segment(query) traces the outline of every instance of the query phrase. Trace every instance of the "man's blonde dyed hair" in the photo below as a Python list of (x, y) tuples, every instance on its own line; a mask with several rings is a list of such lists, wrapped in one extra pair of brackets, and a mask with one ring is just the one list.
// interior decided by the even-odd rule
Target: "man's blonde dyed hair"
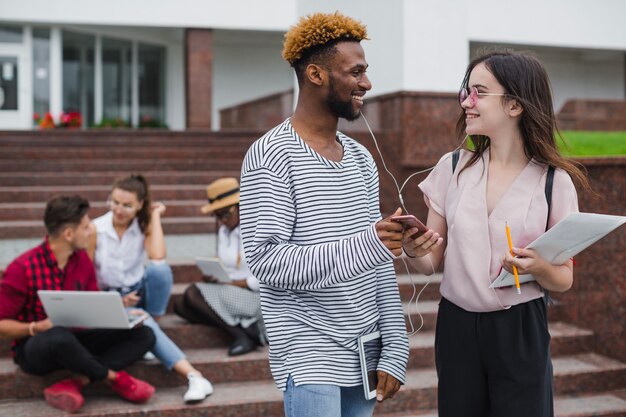
[(322, 46), (332, 41), (338, 40), (355, 41), (359, 42), (364, 39), (368, 39), (366, 27), (360, 22), (337, 12), (331, 14), (317, 13), (308, 16), (302, 17), (296, 25), (292, 26), (285, 36), (284, 45), (282, 53), (283, 58), (292, 66), (304, 56), (308, 50), (312, 48)]

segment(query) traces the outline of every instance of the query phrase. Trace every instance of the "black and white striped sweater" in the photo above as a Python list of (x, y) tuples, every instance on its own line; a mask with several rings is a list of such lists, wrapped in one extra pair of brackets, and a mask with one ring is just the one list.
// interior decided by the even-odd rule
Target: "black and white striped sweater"
[(242, 167), (240, 212), (242, 237), (246, 259), (252, 272), (260, 281), (261, 305), (270, 343), (270, 365), (278, 388), (284, 390), (288, 376), (292, 376), (296, 384), (332, 384), (340, 386), (353, 386), (362, 384), (356, 343), (357, 337), (378, 329), (383, 337), (383, 351), (378, 367), (404, 383), (408, 352), (408, 343), (391, 253), (377, 237), (374, 226), (380, 218), (378, 180), (376, 166), (370, 154), (362, 145), (340, 133), (336, 137), (345, 150), (341, 162), (327, 160), (312, 149), (297, 135), (290, 122), (286, 120), (256, 141), (248, 151)]

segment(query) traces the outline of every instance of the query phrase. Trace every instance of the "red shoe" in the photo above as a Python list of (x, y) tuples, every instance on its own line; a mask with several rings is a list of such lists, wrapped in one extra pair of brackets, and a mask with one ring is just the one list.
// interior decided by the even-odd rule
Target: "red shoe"
[(64, 379), (44, 389), (44, 397), (49, 405), (67, 412), (74, 412), (81, 408), (84, 403), (84, 398), (81, 393), (82, 384), (80, 380), (76, 379)]
[(111, 384), (111, 389), (118, 395), (127, 400), (136, 403), (143, 403), (149, 400), (155, 391), (154, 387), (148, 383), (139, 379), (133, 377), (123, 371), (118, 371), (116, 378)]

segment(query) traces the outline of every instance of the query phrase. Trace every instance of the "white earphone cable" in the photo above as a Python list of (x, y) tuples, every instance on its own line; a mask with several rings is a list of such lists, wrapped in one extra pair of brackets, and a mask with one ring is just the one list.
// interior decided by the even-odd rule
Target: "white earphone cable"
[[(405, 258), (401, 258), (404, 265), (412, 286), (413, 291), (407, 307), (407, 313), (410, 330), (407, 332), (408, 336), (412, 336), (421, 330), (424, 324), (424, 319), (419, 309), (418, 304), (419, 298), (423, 292), (430, 283), (432, 279), (428, 279), (426, 283), (418, 293), (417, 290), (416, 285)], [(405, 205), (402, 192), (407, 183), (413, 176), (430, 171), (435, 168), (435, 166), (419, 171), (415, 172), (408, 176), (401, 187), (397, 180), (388, 168), (385, 161), (374, 134), (363, 112), (361, 112), (361, 117), (365, 123), (372, 138), (377, 151), (380, 157), (384, 169), (392, 179), (397, 190), (400, 203), (405, 213), (409, 213)], [(413, 304), (413, 300), (415, 300), (415, 308), (420, 318), (420, 325), (416, 330), (411, 317), (411, 305)], [(429, 254), (428, 258), (434, 275), (436, 271)], [(456, 149), (453, 152), (461, 148), (467, 139), (467, 135)]]

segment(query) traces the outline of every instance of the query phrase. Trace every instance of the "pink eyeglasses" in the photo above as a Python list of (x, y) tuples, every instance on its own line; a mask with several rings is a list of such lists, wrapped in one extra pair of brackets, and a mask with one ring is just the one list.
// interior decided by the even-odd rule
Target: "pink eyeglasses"
[(506, 96), (509, 94), (503, 93), (482, 93), (477, 91), (479, 90), (475, 87), (469, 87), (463, 88), (459, 91), (459, 102), (462, 107), (464, 101), (469, 97), (471, 105), (475, 106), (479, 97), (488, 96)]

